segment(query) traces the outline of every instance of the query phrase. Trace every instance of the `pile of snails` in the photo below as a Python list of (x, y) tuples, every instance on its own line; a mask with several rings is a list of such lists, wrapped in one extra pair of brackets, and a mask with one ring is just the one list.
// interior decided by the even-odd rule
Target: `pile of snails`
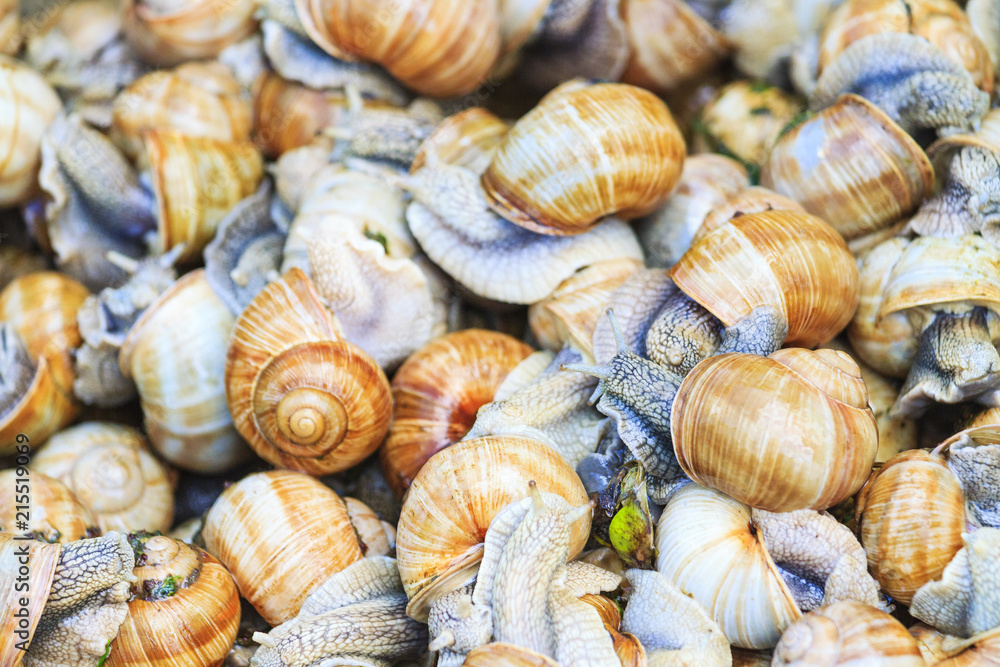
[(0, 0), (0, 666), (259, 667), (785, 665), (1000, 665), (1000, 103), (1000, 0), (204, 0)]

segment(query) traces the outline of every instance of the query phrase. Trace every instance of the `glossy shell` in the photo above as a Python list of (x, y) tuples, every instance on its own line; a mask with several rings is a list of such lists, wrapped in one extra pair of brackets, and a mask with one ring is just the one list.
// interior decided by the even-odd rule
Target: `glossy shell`
[(625, 84), (585, 84), (578, 80), (565, 83), (548, 94), (534, 109), (520, 119), (504, 138), (482, 180), (491, 208), (503, 217), (534, 232), (559, 235), (581, 233), (606, 216), (635, 217), (651, 212), (664, 201), (681, 176), (685, 152), (683, 138), (667, 107), (650, 92)]
[[(587, 502), (587, 494), (579, 478), (558, 452), (535, 440), (514, 436), (487, 436), (463, 442), (443, 450), (430, 459), (414, 479), (404, 502), (397, 530), (397, 559), (404, 588), (410, 600), (406, 613), (416, 619), (426, 618), (430, 603), (440, 595), (464, 584), (474, 575), (482, 556), (483, 541), (491, 521), (504, 506), (528, 496), (528, 482), (535, 481), (540, 490), (560, 495), (575, 507)], [(589, 535), (590, 523), (588, 519), (574, 526), (569, 549), (571, 558), (581, 551)]]
[(206, 59), (216, 56), (226, 47), (250, 35), (257, 27), (253, 14), (257, 6), (253, 0), (170, 0), (158, 2), (154, 0), (125, 0), (123, 4), (124, 30), (127, 39), (145, 61), (158, 66), (176, 65), (186, 60)]
[(481, 174), (489, 164), (496, 147), (509, 130), (508, 124), (487, 110), (479, 107), (474, 107), (448, 117), (442, 121), (420, 146), (411, 165), (411, 174), (427, 164), (442, 163), (453, 164), (465, 167)]
[(810, 347), (829, 341), (847, 325), (856, 307), (858, 298), (858, 269), (841, 235), (815, 216), (791, 211), (772, 211), (734, 218), (702, 237), (671, 269), (671, 276), (679, 288), (729, 326), (747, 316), (756, 307), (769, 304), (785, 315), (789, 327), (786, 343)]
[(28, 489), (28, 514), (30, 521), (27, 530), (35, 533), (37, 539), (54, 543), (64, 543), (88, 537), (88, 531), (97, 525), (89, 511), (65, 484), (56, 479), (38, 472), (32, 472), (20, 478), (15, 469), (0, 471), (0, 531), (21, 534), (26, 530), (16, 530), (16, 489)]
[(47, 126), (59, 112), (62, 105), (56, 93), (40, 74), (22, 63), (0, 55), (0, 207), (9, 207), (22, 203), (37, 190), (37, 175), (40, 162), (40, 150), (42, 134)]
[(326, 309), (310, 280), (296, 267), (261, 291), (236, 320), (226, 356), (224, 382), (226, 397), (237, 430), (260, 456), (273, 464), (317, 475), (348, 469), (376, 450), (388, 430), (393, 411), (389, 383), (378, 364), (361, 349), (341, 339), (333, 315)]
[(826, 509), (849, 497), (862, 487), (876, 456), (878, 433), (859, 368), (847, 354), (838, 351), (785, 348), (767, 357), (743, 354), (727, 354), (702, 360), (687, 376), (678, 391), (672, 408), (671, 427), (674, 449), (681, 468), (695, 481), (719, 490), (754, 507), (777, 512), (806, 508)]
[(843, 95), (833, 104), (788, 130), (777, 141), (761, 174), (761, 184), (802, 203), (807, 211), (824, 219), (850, 240), (884, 229), (915, 210), (924, 198), (930, 195), (934, 184), (934, 171), (925, 153), (915, 141), (873, 104), (856, 95)]
[(252, 474), (225, 489), (206, 515), (203, 535), (207, 550), (216, 556), (232, 573), (240, 592), (273, 627), (296, 616), (306, 598), (330, 576), (363, 556), (344, 504), (338, 495), (315, 479), (302, 474), (283, 470), (269, 472)]
[(480, 407), (492, 401), (496, 390), (510, 371), (533, 351), (530, 347), (510, 336), (498, 332), (470, 329), (449, 334), (433, 341), (409, 357), (396, 373), (391, 386), (394, 406), (393, 420), (388, 436), (378, 452), (387, 481), (397, 496), (401, 497), (425, 463), (437, 452), (458, 442), (471, 428)]

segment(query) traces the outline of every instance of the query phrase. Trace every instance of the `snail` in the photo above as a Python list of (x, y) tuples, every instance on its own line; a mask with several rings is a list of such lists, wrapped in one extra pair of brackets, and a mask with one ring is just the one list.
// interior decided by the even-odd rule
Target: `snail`
[(902, 32), (923, 37), (936, 46), (951, 60), (969, 72), (975, 84), (987, 93), (991, 93), (994, 85), (994, 70), (986, 46), (976, 33), (970, 19), (957, 3), (947, 0), (877, 0), (851, 0), (842, 4), (829, 16), (819, 40), (818, 63), (820, 73), (851, 43), (868, 35), (892, 32)]
[(177, 466), (206, 473), (228, 470), (249, 459), (252, 453), (240, 439), (227, 406), (223, 380), (226, 348), (234, 322), (234, 316), (208, 283), (204, 269), (198, 269), (179, 278), (149, 306), (132, 326), (121, 347), (119, 361), (123, 375), (135, 383), (142, 404), (145, 429), (154, 448), (169, 461)]
[(395, 559), (383, 557), (367, 557), (356, 561), (328, 579), (307, 598), (295, 618), (284, 622), (267, 633), (255, 632), (252, 639), (262, 646), (254, 655), (251, 664), (263, 667), (279, 667), (311, 663), (328, 658), (360, 664), (381, 664), (417, 657), (426, 643), (426, 627), (405, 616), (406, 596), (402, 589)]
[[(124, 534), (112, 531), (101, 537), (62, 544), (51, 544), (29, 540), (22, 541), (8, 533), (0, 533), (0, 604), (3, 636), (0, 640), (0, 659), (5, 665), (82, 667), (95, 664), (107, 654), (107, 650), (127, 615), (130, 584), (137, 579), (133, 573), (134, 553)], [(27, 577), (26, 606), (15, 590), (16, 576)], [(30, 644), (30, 651), (23, 650)]]
[[(32, 472), (29, 479), (26, 475), (19, 475), (16, 469), (0, 471), (0, 508), (0, 532), (15, 534), (17, 514), (16, 505), (27, 503), (27, 514), (30, 518), (26, 527), (16, 532), (26, 534), (36, 540), (49, 543), (66, 543), (93, 536), (97, 533), (95, 521), (90, 512), (66, 485), (56, 479), (40, 473)], [(28, 493), (18, 495), (17, 490)]]
[(942, 633), (922, 623), (918, 623), (908, 629), (917, 641), (926, 664), (944, 667), (971, 667), (975, 665), (995, 665), (1000, 647), (1000, 630), (994, 629), (967, 639), (959, 638)]
[(856, 93), (872, 102), (911, 135), (923, 131), (935, 131), (943, 135), (972, 129), (989, 108), (989, 95), (978, 88), (968, 72), (925, 39), (911, 34), (890, 32), (870, 35), (853, 41), (823, 70), (809, 99), (811, 110), (819, 110), (831, 104), (841, 93)]
[(117, 530), (127, 532), (142, 530), (165, 531), (172, 525), (174, 506), (173, 486), (176, 480), (173, 471), (162, 464), (153, 456), (149, 444), (138, 430), (106, 422), (86, 422), (54, 434), (33, 456), (29, 469), (63, 481), (90, 512), (101, 531)]
[(733, 159), (715, 154), (694, 155), (686, 159), (681, 176), (670, 197), (659, 210), (638, 221), (636, 226), (639, 237), (647, 256), (647, 265), (653, 267), (668, 267), (674, 264), (690, 246), (694, 236), (708, 213), (728, 197), (736, 194), (748, 186), (749, 178), (745, 167)]
[(333, 314), (323, 305), (311, 281), (295, 267), (261, 291), (235, 321), (226, 356), (223, 383), (226, 399), (237, 431), (260, 456), (273, 463), (312, 474), (320, 475), (347, 469), (374, 452), (388, 431), (392, 408), (389, 383), (379, 365), (361, 349), (343, 339)]
[(85, 286), (61, 273), (45, 271), (27, 274), (9, 283), (0, 294), (0, 351), (3, 363), (3, 381), (0, 390), (0, 453), (13, 454), (18, 434), (25, 436), (30, 446), (36, 446), (53, 433), (70, 423), (78, 415), (79, 405), (71, 392), (75, 375), (70, 352), (81, 343), (76, 314), (89, 294)]
[(532, 351), (530, 347), (505, 334), (473, 329), (448, 334), (429, 343), (409, 357), (396, 372), (391, 385), (394, 405), (393, 419), (387, 438), (379, 450), (379, 456), (385, 476), (397, 497), (401, 497), (423, 465), (436, 453), (460, 440), (474, 424), (478, 409), (493, 400), (495, 392), (509, 372)]
[[(444, 594), (466, 585), (473, 576), (483, 555), (483, 540), (491, 522), (498, 512), (511, 502), (522, 498), (529, 481), (535, 481), (539, 490), (560, 495), (575, 507), (586, 502), (586, 494), (578, 477), (558, 453), (542, 443), (517, 436), (488, 436), (462, 442), (440, 451), (427, 462), (414, 479), (406, 496), (397, 529), (397, 558), (400, 573), (409, 601), (406, 614), (415, 619), (426, 619), (432, 603)], [(574, 556), (581, 550), (589, 532), (589, 519), (576, 523), (570, 539), (569, 556)]]
[(56, 93), (40, 75), (28, 66), (0, 54), (0, 79), (3, 83), (0, 104), (4, 121), (0, 128), (0, 134), (4, 137), (5, 153), (3, 159), (3, 167), (0, 171), (0, 206), (7, 207), (23, 203), (37, 191), (37, 176), (40, 163), (40, 144), (43, 132), (61, 109), (61, 103)]
[(341, 60), (360, 60), (377, 62), (407, 86), (423, 94), (439, 97), (456, 96), (469, 93), (484, 81), (499, 54), (500, 34), (496, 7), (471, 0), (409, 0), (400, 6), (380, 0), (296, 0), (295, 9), (308, 37), (329, 54)]
[(873, 476), (857, 496), (855, 508), (862, 543), (868, 555), (869, 568), (885, 592), (902, 603), (909, 604), (914, 593), (925, 583), (939, 579), (945, 567), (962, 547), (962, 535), (966, 528), (965, 498), (958, 480), (942, 459), (923, 450), (915, 450), (900, 453), (888, 460)]
[(161, 535), (152, 536), (146, 535), (130, 536), (130, 544), (135, 552), (136, 564), (127, 616), (111, 646), (105, 665), (117, 667), (154, 663), (165, 665), (207, 666), (220, 664), (231, 648), (240, 624), (240, 605), (238, 592), (232, 576), (215, 558), (200, 549)]
[[(906, 316), (914, 334), (919, 334), (917, 348), (893, 413), (916, 418), (932, 401), (952, 403), (976, 398), (989, 403), (997, 382), (998, 358), (993, 342), (996, 325), (993, 295), (992, 265), (997, 248), (977, 234), (951, 238), (919, 237), (903, 247), (902, 242), (894, 262), (886, 261), (897, 251), (886, 251), (886, 257), (876, 265), (883, 272), (881, 298), (875, 318), (874, 336), (879, 338), (878, 324), (900, 312)], [(860, 333), (863, 339), (871, 336), (870, 309), (856, 315), (855, 335)], [(891, 327), (882, 326), (895, 337), (902, 334), (896, 318)], [(895, 350), (907, 347), (894, 342)], [(866, 361), (874, 355), (865, 354)]]
[(923, 204), (907, 225), (908, 229), (922, 235), (949, 237), (978, 232), (996, 245), (1000, 239), (994, 210), (997, 204), (1000, 173), (1000, 112), (992, 111), (984, 115), (978, 132), (941, 138), (928, 149), (928, 154), (934, 161), (942, 180), (941, 190)]
[(969, 523), (975, 526), (1000, 528), (1000, 496), (997, 492), (998, 476), (1000, 469), (997, 465), (1000, 449), (996, 410), (990, 409), (977, 416), (968, 428), (950, 437), (936, 447), (933, 453), (943, 456), (949, 468), (958, 479), (964, 492), (966, 512)]
[(222, 141), (244, 141), (249, 139), (251, 123), (251, 107), (242, 96), (240, 85), (226, 67), (217, 62), (186, 63), (172, 70), (160, 70), (145, 75), (132, 82), (115, 99), (112, 109), (111, 137), (124, 153), (134, 160), (143, 151), (142, 134), (150, 130), (175, 130), (187, 136), (206, 137)]
[(18, 3), (14, 0), (4, 0), (0, 5), (0, 54), (14, 56), (20, 49), (22, 38)]
[(806, 510), (783, 513), (772, 513), (751, 508), (716, 491), (690, 483), (676, 491), (665, 506), (656, 529), (657, 570), (703, 606), (735, 647), (768, 648), (775, 645), (786, 628), (800, 619), (803, 613), (840, 600), (852, 600), (875, 606), (881, 605), (876, 581), (868, 574), (864, 551), (850, 531), (830, 515)]
[(554, 89), (530, 112), (521, 118), (498, 144), (495, 156), (481, 177), (490, 207), (501, 216), (531, 231), (542, 234), (569, 235), (584, 232), (606, 216), (614, 214), (624, 218), (638, 217), (658, 208), (680, 178), (685, 154), (683, 139), (667, 107), (649, 92), (625, 84), (589, 84), (572, 80)]
[(822, 665), (830, 667), (858, 662), (875, 667), (889, 666), (920, 667), (925, 664), (917, 643), (902, 624), (884, 612), (858, 602), (842, 601), (811, 612), (785, 630), (774, 652), (773, 665), (788, 666)]
[[(915, 211), (924, 199), (930, 195), (934, 185), (934, 173), (930, 160), (916, 141), (874, 104), (857, 95), (842, 95), (821, 111), (784, 131), (775, 143), (761, 173), (761, 184), (801, 203), (807, 211), (831, 223), (849, 242), (885, 230)], [(879, 151), (871, 151), (868, 146), (879, 146)]]
[(272, 626), (284, 623), (298, 614), (306, 598), (327, 579), (364, 556), (345, 504), (337, 494), (312, 477), (287, 470), (250, 474), (226, 489), (207, 512), (202, 533), (207, 551), (220, 560), (233, 575), (240, 592)]
[(129, 0), (122, 5), (125, 35), (130, 45), (146, 62), (158, 66), (176, 65), (186, 60), (206, 59), (217, 55), (227, 46), (245, 38), (257, 28), (253, 15), (256, 3), (241, 0), (183, 0), (171, 5), (164, 5), (146, 0)]
[(482, 173), (488, 167), (497, 146), (510, 129), (508, 123), (482, 107), (473, 107), (447, 117), (441, 121), (420, 145), (411, 164), (410, 170), (413, 174), (424, 166), (444, 163), (465, 167), (477, 173)]

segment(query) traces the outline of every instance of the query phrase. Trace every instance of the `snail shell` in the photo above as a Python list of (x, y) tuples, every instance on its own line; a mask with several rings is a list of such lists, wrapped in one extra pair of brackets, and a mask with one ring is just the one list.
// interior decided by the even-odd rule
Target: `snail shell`
[(934, 187), (934, 172), (929, 158), (915, 141), (874, 104), (857, 95), (842, 95), (833, 104), (785, 132), (777, 141), (761, 174), (761, 184), (801, 203), (807, 211), (826, 220), (849, 241), (886, 228), (914, 211)]
[(487, 110), (479, 107), (474, 107), (448, 117), (437, 126), (434, 130), (422, 143), (415, 156), (410, 171), (412, 174), (427, 164), (444, 163), (461, 166), (481, 174), (489, 165), (496, 147), (509, 130), (508, 124)]
[(15, 492), (18, 487), (16, 470), (0, 470), (0, 531), (11, 533), (31, 532), (35, 539), (51, 543), (65, 543), (89, 536), (96, 523), (88, 510), (65, 484), (49, 476), (36, 472), (30, 473), (30, 491), (28, 498), (30, 520), (27, 530), (16, 530)]
[(843, 239), (832, 227), (816, 217), (793, 211), (770, 211), (734, 218), (704, 236), (676, 263), (669, 273), (678, 287), (728, 326), (732, 326), (760, 306), (770, 305), (784, 315), (788, 328), (786, 343), (810, 347), (829, 341), (847, 325), (856, 307), (858, 298), (858, 268)]
[(221, 664), (231, 649), (240, 625), (240, 599), (233, 577), (217, 559), (200, 549), (165, 536), (156, 536), (140, 541), (139, 563), (133, 571), (138, 580), (132, 586), (134, 598), (128, 602), (128, 614), (113, 643), (106, 663), (108, 667), (144, 666), (171, 667), (213, 666)]
[(88, 509), (101, 531), (118, 530), (126, 533), (142, 530), (166, 532), (172, 524), (174, 507), (173, 474), (154, 457), (145, 438), (135, 429), (106, 422), (87, 422), (62, 431), (51, 437), (33, 456), (30, 469), (62, 481)]
[(389, 383), (379, 365), (361, 349), (341, 339), (334, 317), (325, 307), (310, 280), (300, 269), (294, 268), (260, 292), (236, 320), (225, 361), (225, 394), (237, 430), (260, 456), (272, 463), (318, 476), (350, 468), (375, 451), (387, 433), (393, 413)]
[(155, 252), (163, 253), (182, 243), (186, 246), (177, 261), (182, 262), (200, 258), (202, 251), (215, 235), (219, 224), (237, 203), (255, 192), (263, 176), (263, 162), (260, 154), (250, 141), (223, 141), (202, 137), (188, 137), (174, 130), (153, 130), (145, 133), (145, 142), (158, 215), (158, 230)]
[(306, 33), (324, 51), (341, 60), (366, 60), (379, 63), (404, 84), (422, 94), (438, 97), (456, 96), (468, 93), (484, 82), (500, 53), (500, 26), (496, 3), (465, 0), (295, 0), (295, 7)]
[(849, 0), (836, 9), (828, 18), (819, 42), (818, 61), (819, 72), (833, 61), (851, 43), (866, 36), (886, 32), (906, 32), (926, 39), (937, 47), (950, 59), (967, 70), (972, 76), (974, 83), (986, 92), (992, 93), (994, 84), (994, 72), (987, 47), (977, 35), (969, 18), (957, 3), (947, 0)]
[(250, 106), (244, 98), (239, 84), (226, 67), (217, 62), (196, 62), (182, 65), (176, 69), (155, 71), (136, 80), (121, 92), (115, 100), (112, 110), (112, 138), (122, 151), (134, 159), (142, 152), (142, 134), (149, 130), (174, 130), (188, 136), (206, 137), (223, 141), (243, 141), (249, 138), (251, 119)]
[(961, 485), (942, 458), (922, 450), (901, 452), (889, 460), (864, 487), (856, 500), (856, 515), (861, 517), (859, 522), (861, 541), (868, 555), (869, 569), (886, 593), (905, 604), (909, 604), (915, 592), (926, 582), (939, 579), (945, 567), (963, 546), (962, 534), (966, 527), (965, 499)]
[(187, 60), (214, 58), (224, 49), (250, 35), (258, 27), (253, 16), (258, 4), (252, 0), (170, 0), (164, 3), (153, 0), (126, 0), (123, 4), (124, 30), (128, 42), (146, 62), (160, 67), (175, 65)]
[(502, 141), (481, 180), (491, 208), (506, 219), (534, 232), (555, 235), (580, 234), (611, 213), (628, 219), (650, 213), (662, 204), (680, 178), (685, 155), (684, 140), (666, 105), (650, 92), (627, 84), (588, 84), (576, 79), (560, 85), (543, 98), (535, 108), (519, 120)]
[(687, 376), (678, 391), (671, 411), (671, 430), (675, 453), (682, 470), (696, 482), (710, 486), (754, 507), (776, 512), (806, 508), (827, 509), (854, 494), (866, 480), (877, 453), (878, 431), (858, 365), (844, 352), (825, 349), (813, 351), (787, 347), (767, 357), (743, 354), (726, 354), (702, 360)]
[[(529, 481), (534, 481), (540, 490), (561, 496), (575, 507), (586, 503), (588, 498), (580, 479), (559, 453), (538, 441), (515, 436), (487, 436), (461, 442), (436, 454), (420, 470), (410, 487), (404, 502), (397, 529), (397, 559), (404, 588), (410, 600), (406, 614), (416, 619), (426, 619), (430, 605), (437, 597), (467, 583), (474, 577), (483, 553), (483, 541), (492, 520), (507, 504), (525, 498)], [(589, 515), (575, 524), (570, 540), (569, 557), (573, 557), (582, 550), (590, 530)]]
[(910, 634), (917, 640), (926, 663), (935, 667), (995, 667), (1000, 664), (1000, 628), (977, 634), (967, 639), (962, 639), (942, 633), (922, 623), (909, 627)]
[(3, 151), (0, 155), (0, 208), (5, 208), (22, 203), (37, 190), (37, 176), (40, 163), (40, 151), (42, 135), (47, 126), (61, 110), (62, 104), (57, 94), (42, 76), (28, 66), (0, 54), (0, 137)]
[(396, 373), (391, 384), (394, 407), (393, 419), (388, 436), (378, 452), (385, 477), (397, 497), (401, 498), (425, 463), (435, 454), (461, 440), (473, 425), (479, 408), (493, 400), (495, 392), (511, 370), (533, 351), (529, 346), (506, 334), (478, 329), (471, 329), (452, 333), (434, 340), (409, 357)]
[(306, 598), (330, 576), (363, 556), (345, 504), (337, 494), (312, 477), (286, 470), (250, 474), (226, 489), (207, 513), (202, 533), (207, 550), (218, 558), (232, 573), (241, 595), (251, 603), (270, 625), (275, 626), (296, 616)]
[(925, 664), (916, 641), (901, 623), (886, 613), (869, 606), (849, 601), (841, 601), (813, 611), (785, 630), (774, 651), (772, 665), (801, 667), (814, 666), (831, 667), (863, 664), (872, 667), (921, 667)]
[(705, 216), (701, 225), (694, 234), (692, 243), (698, 241), (704, 236), (729, 220), (746, 215), (774, 210), (781, 210), (797, 212), (805, 212), (804, 208), (796, 201), (761, 186), (751, 186), (729, 197), (710, 210)]
[[(4, 586), (0, 587), (0, 604), (5, 612), (0, 615), (0, 629), (4, 633), (0, 638), (0, 663), (14, 667), (21, 665), (25, 652), (15, 647), (21, 639), (15, 631), (27, 631), (29, 638), (33, 638), (47, 602), (47, 598), (61, 553), (61, 545), (32, 540), (24, 542), (18, 540), (14, 535), (4, 532), (0, 536), (0, 571)], [(14, 574), (19, 570), (18, 552), (22, 552), (26, 544), (29, 562), (27, 588), (28, 595), (27, 619), (15, 617), (13, 610), (18, 601), (14, 583)], [(22, 624), (25, 619), (28, 625)]]
[(3, 335), (19, 340), (3, 340), (4, 356), (18, 354), (13, 348), (21, 347), (29, 362), (35, 364), (33, 376), (23, 393), (0, 417), (0, 454), (13, 453), (18, 434), (27, 435), (29, 446), (36, 445), (73, 420), (80, 409), (72, 390), (75, 372), (70, 352), (82, 343), (76, 315), (90, 293), (82, 284), (61, 273), (47, 271), (26, 274), (12, 281), (0, 294), (0, 321), (9, 327)]
[(18, 6), (18, 0), (0, 0), (0, 54), (12, 56), (16, 55), (20, 48), (22, 41), (20, 14)]
[(236, 433), (226, 402), (223, 383), (225, 351), (235, 318), (209, 285), (202, 268), (180, 278), (153, 303), (133, 325), (121, 348), (119, 361), (123, 374), (135, 382), (142, 403), (145, 430), (157, 451), (172, 463), (186, 469), (204, 473), (219, 472), (231, 468), (248, 459), (252, 454)]

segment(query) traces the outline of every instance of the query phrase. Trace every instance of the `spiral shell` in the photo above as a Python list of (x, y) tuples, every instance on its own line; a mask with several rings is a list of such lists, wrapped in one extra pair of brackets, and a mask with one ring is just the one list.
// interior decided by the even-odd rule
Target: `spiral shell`
[[(217, 559), (198, 548), (164, 536), (155, 536), (142, 541), (140, 563), (132, 572), (139, 580), (133, 584), (134, 599), (128, 602), (128, 614), (112, 644), (110, 654), (105, 664), (109, 667), (143, 666), (170, 667), (220, 665), (230, 651), (240, 626), (240, 599), (233, 577)], [(171, 576), (176, 590), (163, 586)]]
[(471, 329), (448, 334), (433, 341), (409, 357), (395, 374), (392, 384), (392, 395), (395, 408), (389, 434), (379, 452), (385, 478), (397, 496), (401, 498), (425, 463), (435, 454), (461, 440), (473, 425), (479, 408), (492, 401), (496, 390), (510, 371), (532, 352), (529, 346), (505, 334), (485, 330)]
[(123, 4), (124, 30), (129, 43), (145, 61), (158, 66), (176, 65), (184, 61), (216, 57), (223, 49), (250, 35), (257, 27), (253, 14), (258, 5), (252, 0), (169, 0), (165, 2), (153, 0), (125, 0)]
[(686, 594), (698, 601), (718, 624), (732, 645), (747, 648), (768, 648), (776, 643), (782, 631), (802, 616), (791, 593), (764, 545), (759, 529), (752, 524), (750, 508), (717, 491), (692, 484), (679, 488), (662, 512), (656, 531), (656, 546), (659, 552), (656, 569), (666, 576)]
[(914, 211), (934, 187), (934, 172), (929, 159), (917, 143), (901, 128), (872, 103), (857, 95), (842, 95), (833, 104), (785, 132), (776, 143), (761, 174), (761, 184), (801, 203), (807, 211), (826, 220), (849, 241), (884, 229)]
[(868, 555), (869, 569), (886, 593), (905, 604), (909, 604), (915, 592), (926, 582), (939, 579), (945, 567), (963, 546), (962, 534), (966, 527), (965, 498), (958, 480), (942, 459), (923, 450), (912, 450), (898, 454), (886, 462), (859, 494), (856, 505), (862, 543)]
[(575, 79), (556, 88), (516, 123), (497, 148), (493, 161), (481, 177), (491, 209), (514, 223), (538, 233), (560, 235), (581, 233), (612, 213), (627, 218), (648, 214), (663, 202), (680, 178), (685, 154), (684, 140), (666, 105), (648, 91), (625, 84), (587, 84)]
[(222, 141), (244, 141), (249, 139), (251, 120), (250, 106), (244, 98), (239, 84), (226, 67), (217, 62), (188, 63), (169, 71), (162, 70), (153, 72), (134, 81), (117, 96), (112, 107), (112, 138), (121, 150), (134, 159), (143, 149), (142, 134), (149, 130), (173, 130), (187, 136), (205, 137)]
[(866, 480), (877, 453), (878, 433), (874, 416), (868, 404), (868, 394), (856, 363), (845, 353), (826, 349), (812, 351), (788, 347), (765, 357), (743, 354), (719, 355), (700, 362), (688, 375), (678, 390), (671, 413), (671, 431), (678, 464), (694, 481), (712, 487), (754, 507), (777, 512), (806, 508), (827, 509), (855, 493)]
[(856, 307), (858, 298), (858, 269), (842, 237), (830, 226), (814, 216), (793, 211), (770, 211), (734, 218), (702, 237), (671, 269), (671, 276), (678, 287), (728, 326), (733, 325), (759, 306), (770, 305), (783, 314), (788, 325), (787, 343), (810, 347), (829, 341), (847, 325)]
[(175, 473), (154, 458), (148, 443), (138, 430), (106, 422), (87, 422), (65, 430), (51, 437), (33, 456), (30, 469), (62, 481), (90, 512), (102, 532), (113, 530), (131, 532), (145, 530), (166, 532), (173, 523)]
[[(527, 495), (529, 481), (535, 481), (539, 490), (560, 495), (575, 507), (587, 502), (587, 494), (578, 476), (556, 451), (535, 440), (514, 436), (486, 436), (463, 442), (443, 450), (431, 458), (416, 476), (405, 499), (397, 530), (397, 559), (404, 588), (410, 600), (406, 613), (414, 619), (426, 619), (430, 604), (440, 595), (461, 586), (471, 580), (482, 557), (483, 541), (490, 523), (501, 509)], [(574, 525), (569, 552), (571, 558), (582, 550), (590, 530), (589, 517)]]
[(225, 398), (223, 382), (225, 354), (234, 319), (229, 309), (208, 284), (203, 268), (181, 277), (153, 303), (133, 325), (121, 348), (119, 361), (123, 374), (135, 382), (141, 400), (145, 429), (157, 451), (172, 463), (186, 469), (204, 473), (219, 472), (231, 468), (248, 459), (251, 453), (235, 431)]
[(251, 474), (226, 489), (218, 498), (206, 515), (203, 536), (207, 550), (218, 558), (231, 572), (242, 596), (250, 602), (271, 626), (275, 626), (296, 616), (306, 598), (330, 576), (363, 557), (345, 505), (338, 495), (315, 479), (293, 471), (275, 470), (268, 472)]
[(155, 251), (163, 253), (182, 243), (185, 247), (178, 261), (191, 260), (200, 256), (206, 245), (212, 240), (221, 221), (239, 201), (255, 192), (263, 176), (263, 159), (250, 141), (223, 141), (202, 137), (190, 137), (172, 130), (153, 130), (145, 133), (145, 144), (156, 201), (158, 220), (158, 232)]
[[(10, 533), (0, 532), (0, 584), (0, 606), (4, 611), (0, 618), (0, 663), (17, 667), (26, 653), (16, 646), (22, 639), (15, 631), (27, 631), (29, 639), (33, 637), (47, 602), (47, 593), (50, 589), (61, 551), (61, 545), (32, 540), (21, 541)], [(27, 617), (16, 617), (12, 610), (18, 607), (20, 595), (15, 586), (15, 573), (20, 574), (19, 569), (23, 564), (26, 570), (28, 591)], [(20, 560), (27, 549), (30, 567)]]
[(494, 150), (509, 130), (508, 124), (487, 110), (479, 107), (474, 107), (448, 117), (438, 125), (432, 133), (422, 143), (416, 154), (409, 171), (413, 173), (428, 164), (443, 163), (452, 164), (465, 167), (477, 173), (482, 173), (488, 166), (492, 158)]
[(906, 32), (926, 39), (940, 49), (948, 58), (968, 71), (976, 85), (988, 93), (993, 92), (994, 72), (987, 47), (977, 35), (969, 18), (958, 4), (949, 0), (849, 0), (836, 9), (827, 20), (820, 38), (818, 54), (819, 73), (853, 42), (869, 35), (890, 32)]
[(295, 6), (305, 31), (313, 41), (329, 54), (341, 60), (361, 59), (379, 63), (404, 84), (420, 93), (437, 97), (457, 96), (470, 92), (483, 82), (500, 53), (500, 26), (496, 3), (469, 0), (295, 0)]
[(312, 283), (300, 269), (294, 268), (260, 292), (236, 320), (225, 361), (225, 392), (236, 428), (259, 455), (274, 464), (317, 475), (327, 474), (351, 467), (375, 451), (387, 433), (393, 410), (389, 384), (379, 365), (359, 348), (341, 339), (333, 316), (323, 305)]
[(817, 665), (829, 667), (865, 664), (872, 667), (921, 667), (925, 664), (916, 641), (901, 623), (884, 612), (856, 602), (841, 601), (811, 612), (786, 630), (775, 648), (772, 665), (803, 667)]
[(946, 635), (922, 623), (909, 627), (910, 634), (917, 640), (926, 663), (935, 667), (995, 667), (1000, 664), (1000, 628), (977, 634), (970, 638), (959, 640), (952, 636)]
[[(56, 479), (37, 472), (30, 473), (30, 477), (18, 475), (16, 470), (0, 470), (0, 531), (11, 533), (31, 532), (39, 541), (66, 543), (89, 536), (96, 524), (89, 511), (65, 484)], [(14, 502), (18, 495), (23, 502), (24, 498), (21, 494), (26, 494), (30, 521), (26, 530), (15, 530), (17, 514), (15, 506), (21, 502)], [(19, 483), (18, 478), (27, 480)]]
[(295, 148), (308, 145), (322, 129), (336, 124), (346, 111), (349, 103), (346, 95), (332, 91), (321, 91), (296, 83), (288, 81), (269, 71), (257, 79), (254, 85), (253, 104), (253, 131), (255, 143), (265, 156), (273, 158)]
[(0, 208), (5, 208), (25, 202), (37, 189), (37, 177), (40, 164), (40, 152), (41, 140), (44, 130), (60, 111), (62, 104), (55, 91), (38, 73), (26, 65), (0, 54)]
[(798, 212), (805, 212), (804, 208), (797, 202), (766, 188), (758, 186), (751, 186), (729, 197), (710, 210), (705, 216), (702, 223), (693, 236), (692, 243), (699, 241), (708, 233), (732, 219), (746, 215), (775, 210), (780, 210)]
[(0, 294), (0, 322), (6, 323), (19, 341), (11, 341), (11, 345), (23, 344), (28, 359), (35, 367), (31, 382), (20, 397), (0, 417), (0, 454), (13, 453), (18, 434), (26, 436), (29, 446), (37, 445), (50, 435), (71, 422), (80, 409), (72, 391), (75, 372), (70, 352), (82, 343), (77, 321), (77, 312), (90, 293), (85, 286), (62, 273), (50, 272), (28, 273), (12, 281)]

